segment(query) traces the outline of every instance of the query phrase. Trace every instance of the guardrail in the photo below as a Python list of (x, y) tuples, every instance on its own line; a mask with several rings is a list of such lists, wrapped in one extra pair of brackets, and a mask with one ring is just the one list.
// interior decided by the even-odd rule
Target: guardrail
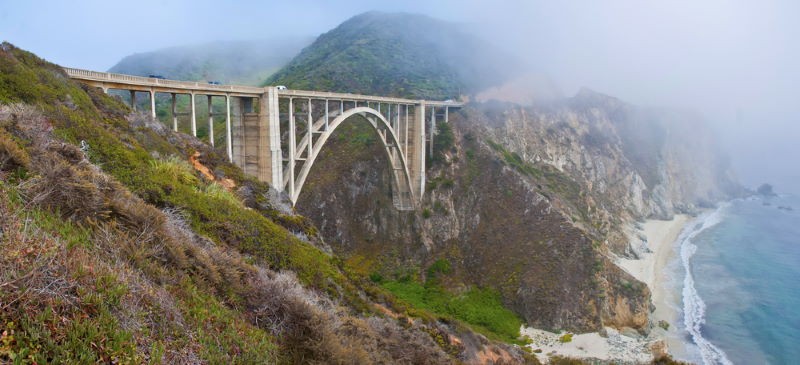
[(63, 68), (69, 77), (77, 79), (126, 84), (126, 83), (135, 84), (139, 86), (170, 87), (184, 89), (203, 91), (212, 91), (243, 93), (258, 94), (264, 93), (265, 89), (256, 87), (233, 85), (217, 85), (198, 82), (183, 81), (145, 77), (121, 74), (101, 72), (79, 69), (65, 67)]

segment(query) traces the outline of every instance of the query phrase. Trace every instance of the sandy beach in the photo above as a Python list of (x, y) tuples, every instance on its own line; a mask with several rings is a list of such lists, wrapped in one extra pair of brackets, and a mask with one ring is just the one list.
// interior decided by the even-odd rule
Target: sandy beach
[(542, 350), (536, 355), (543, 361), (553, 354), (579, 358), (594, 358), (608, 361), (635, 362), (649, 362), (652, 358), (650, 347), (654, 342), (665, 340), (670, 351), (678, 349), (683, 346), (677, 336), (671, 335), (678, 320), (678, 306), (680, 302), (680, 294), (671, 290), (665, 269), (677, 256), (676, 241), (691, 217), (686, 215), (677, 215), (671, 220), (648, 220), (637, 228), (630, 226), (629, 235), (632, 247), (637, 251), (639, 259), (616, 258), (615, 262), (634, 277), (647, 284), (651, 291), (656, 310), (651, 316), (652, 322), (656, 324), (663, 320), (670, 324), (668, 332), (656, 325), (647, 338), (628, 337), (611, 328), (606, 328), (607, 336), (603, 337), (598, 333), (575, 334), (570, 342), (562, 343), (559, 339), (561, 335), (537, 329), (523, 327), (521, 333), (531, 338), (534, 342), (529, 346), (533, 350)]
[[(640, 259), (629, 259), (619, 258), (616, 263), (637, 279), (647, 284), (651, 291), (656, 310), (652, 318), (656, 323), (660, 320), (665, 320), (672, 324), (676, 321), (677, 313), (672, 303), (677, 303), (675, 293), (668, 288), (665, 273), (666, 266), (677, 257), (676, 240), (685, 226), (692, 217), (685, 215), (677, 215), (670, 221), (658, 220), (648, 220), (642, 226), (642, 231), (634, 230), (634, 233), (641, 232), (646, 239), (645, 247), (651, 252), (640, 252)], [(634, 241), (638, 240), (635, 234), (630, 235)]]

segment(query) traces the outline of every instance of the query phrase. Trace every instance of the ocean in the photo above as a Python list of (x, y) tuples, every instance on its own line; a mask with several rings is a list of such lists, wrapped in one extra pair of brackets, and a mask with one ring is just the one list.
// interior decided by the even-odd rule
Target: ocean
[[(718, 209), (701, 214), (684, 229), (676, 244), (680, 254), (671, 267), (674, 289), (681, 293), (682, 303), (674, 303), (681, 311), (681, 321), (676, 324), (678, 333), (686, 344), (686, 348), (673, 355), (677, 358), (700, 364), (800, 364), (800, 198), (792, 195), (779, 197), (742, 199), (722, 204)], [(792, 210), (778, 208), (791, 206)]]

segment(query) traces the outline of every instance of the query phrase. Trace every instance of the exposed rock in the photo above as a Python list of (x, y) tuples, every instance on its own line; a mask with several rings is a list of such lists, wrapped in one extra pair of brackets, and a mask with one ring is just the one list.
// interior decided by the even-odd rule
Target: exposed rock
[(762, 196), (768, 197), (777, 196), (777, 195), (773, 190), (773, 186), (767, 183), (764, 183), (757, 188), (757, 193)]
[(454, 266), (446, 284), (456, 289), (471, 285), (499, 289), (505, 304), (521, 315), (529, 325), (540, 328), (567, 329), (578, 332), (599, 330), (605, 325), (647, 332), (651, 295), (646, 286), (615, 266), (607, 257), (609, 250), (623, 256), (634, 256), (639, 248), (630, 247), (624, 228), (645, 217), (668, 217), (677, 212), (692, 212), (701, 200), (712, 201), (735, 194), (737, 187), (713, 147), (686, 147), (711, 140), (707, 135), (684, 137), (691, 122), (672, 116), (651, 120), (660, 114), (654, 111), (644, 112), (614, 99), (585, 90), (576, 97), (549, 107), (521, 108), (512, 104), (488, 103), (466, 108), (449, 116), (456, 141), (427, 172), (428, 186), (420, 210), (400, 213), (392, 205), (388, 167), (381, 146), (347, 139), (348, 133), (371, 133), (367, 124), (352, 123), (328, 142), (308, 179), (297, 206), (300, 212), (315, 221), (334, 250), (342, 255), (363, 257), (368, 269), (388, 275), (426, 267), (439, 258), (445, 258)]

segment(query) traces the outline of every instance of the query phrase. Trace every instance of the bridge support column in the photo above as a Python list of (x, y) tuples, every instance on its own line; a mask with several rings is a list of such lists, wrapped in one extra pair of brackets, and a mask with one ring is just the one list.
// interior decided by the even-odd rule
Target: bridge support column
[(313, 153), (313, 135), (314, 137), (313, 125), (314, 123), (312, 109), (312, 101), (309, 97), (308, 101), (307, 118), (307, 131), (308, 135), (307, 152), (306, 158), (310, 159)]
[(151, 117), (154, 119), (156, 119), (156, 111), (155, 96), (155, 92), (152, 90), (151, 89), (149, 93), (150, 97), (150, 101)]
[(435, 107), (431, 107), (431, 111), (430, 116), (431, 122), (429, 134), (429, 148), (428, 153), (429, 157), (433, 157), (434, 133), (435, 135), (436, 125), (436, 120)]
[(296, 145), (296, 129), (294, 115), (294, 109), (293, 98), (290, 97), (288, 103), (289, 110), (288, 111), (289, 122), (288, 123), (289, 127), (288, 166), (288, 182), (287, 187), (289, 196), (294, 198), (295, 192)]
[(195, 137), (197, 136), (196, 121), (196, 111), (195, 98), (195, 94), (191, 92), (190, 96), (191, 112), (191, 131), (193, 136)]
[(279, 191), (283, 191), (282, 166), (282, 157), (280, 145), (279, 111), (278, 108), (278, 94), (275, 87), (268, 87), (267, 92), (262, 95), (259, 101), (260, 108), (258, 117), (257, 164), (258, 164), (257, 175), (260, 180), (268, 183), (275, 189)]
[(176, 95), (175, 93), (171, 93), (171, 113), (172, 117), (173, 129), (176, 133), (178, 130), (178, 120), (176, 100)]
[(247, 118), (245, 110), (245, 100), (249, 100), (249, 98), (235, 97), (231, 97), (231, 135), (232, 139), (231, 143), (232, 149), (233, 163), (238, 166), (247, 173), (247, 152), (246, 143), (245, 122)]
[(211, 95), (207, 95), (208, 109), (208, 118), (209, 132), (208, 136), (210, 145), (214, 148), (214, 131), (213, 118), (212, 101), (212, 97)]
[(409, 166), (409, 173), (411, 177), (412, 192), (418, 202), (424, 194), (426, 179), (425, 174), (426, 156), (425, 115), (426, 103), (423, 101), (413, 106), (413, 113), (409, 114), (410, 120), (408, 120), (408, 132), (407, 159)]
[(131, 108), (134, 112), (135, 111), (137, 110), (136, 103), (136, 91), (132, 90), (130, 90), (130, 98)]
[(226, 148), (229, 162), (233, 162), (232, 138), (231, 133), (231, 110), (230, 95), (226, 95)]

